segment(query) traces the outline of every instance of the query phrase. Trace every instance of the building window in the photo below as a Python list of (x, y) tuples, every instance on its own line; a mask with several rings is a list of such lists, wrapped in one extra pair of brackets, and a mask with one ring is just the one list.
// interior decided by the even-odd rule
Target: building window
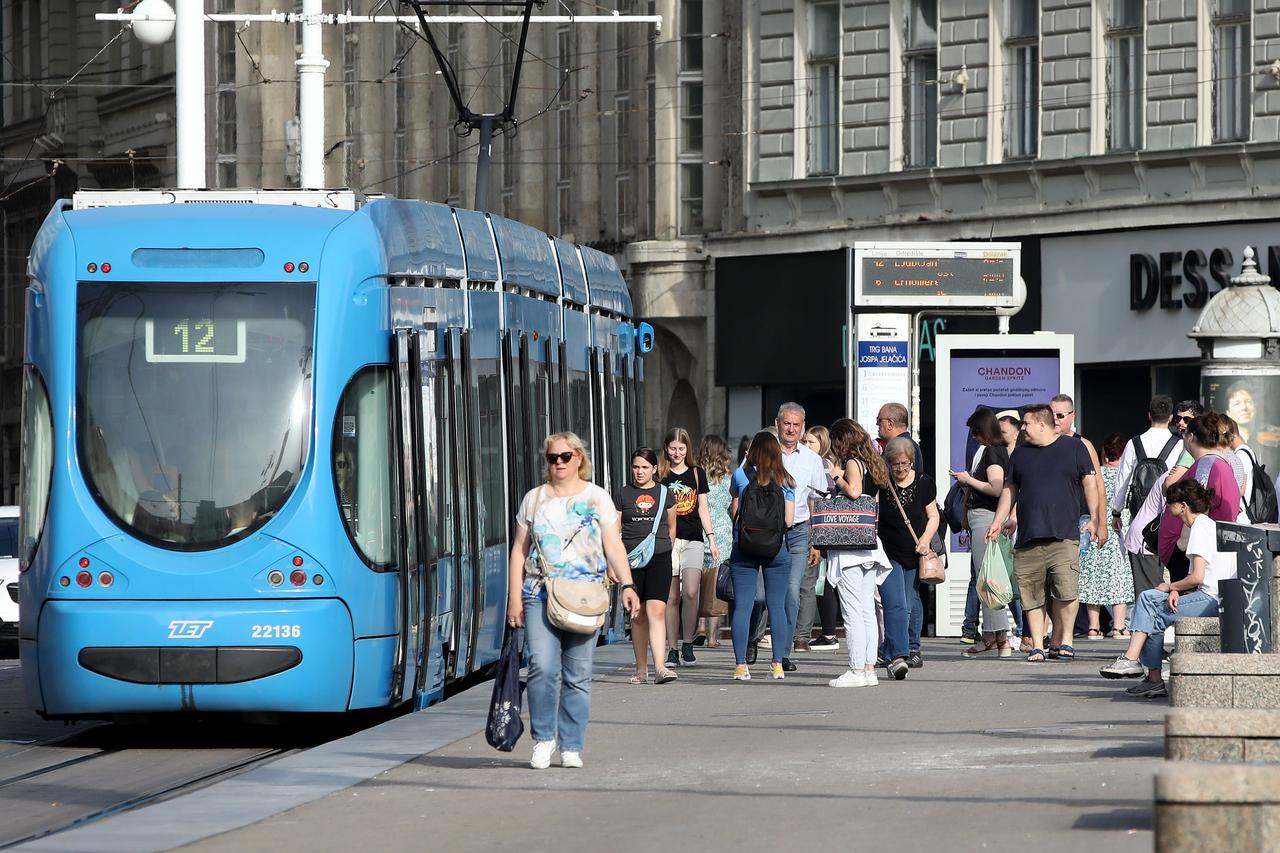
[(393, 102), (393, 161), (395, 193), (400, 198), (407, 198), (407, 161), (408, 153), (407, 130), (407, 117), (408, 103), (406, 57), (410, 37), (402, 27), (396, 27), (394, 41), (395, 56), (400, 58), (396, 69)]
[(680, 85), (681, 98), (680, 109), (680, 144), (682, 153), (701, 153), (703, 144), (703, 88), (701, 80), (683, 80)]
[(906, 165), (910, 167), (934, 167), (937, 162), (938, 103), (937, 84), (937, 0), (912, 0), (906, 24), (906, 47), (904, 51), (905, 73), (905, 143)]
[[(462, 177), (463, 173), (462, 152), (462, 141), (457, 132), (453, 121), (446, 121), (445, 125), (448, 136), (448, 146), (449, 156), (446, 171), (446, 181), (445, 204), (461, 205), (463, 201)], [(449, 64), (459, 78), (459, 87), (463, 85), (461, 78), (461, 47), (460, 42), (461, 24), (446, 24), (446, 57)]]
[[(236, 22), (218, 22), (214, 29), (215, 74), (214, 87), (215, 107), (214, 124), (216, 186), (220, 188), (233, 188), (237, 186), (236, 54)], [(216, 6), (218, 12), (233, 12), (233, 0), (219, 0)]]
[[(502, 136), (497, 143), (501, 149), (501, 210), (503, 215), (509, 218), (515, 218), (515, 191), (516, 179), (515, 136), (514, 132)], [(504, 25), (502, 33), (501, 58), (502, 70), (503, 100), (509, 95), (511, 83), (514, 73), (516, 55), (518, 47), (516, 30), (513, 25)]]
[(349, 187), (357, 186), (357, 161), (355, 139), (357, 123), (356, 109), (357, 89), (357, 63), (356, 59), (358, 39), (354, 25), (346, 24), (343, 28), (343, 79), (344, 101), (344, 163), (345, 185)]
[[(656, 39), (648, 39), (646, 54), (646, 74), (645, 78), (646, 92), (646, 128), (645, 187), (646, 235), (653, 235), (656, 231), (657, 194), (656, 181)], [(655, 15), (656, 4), (655, 0), (649, 0), (646, 14)]]
[(701, 163), (681, 163), (680, 168), (680, 231), (685, 234), (702, 232), (703, 227), (703, 168)]
[(629, 96), (620, 90), (615, 99), (615, 132), (614, 149), (615, 171), (615, 205), (616, 227), (618, 236), (624, 238), (635, 237), (635, 231), (631, 182), (632, 178), (632, 143), (634, 123), (632, 102)]
[(1143, 147), (1144, 15), (1144, 0), (1112, 0), (1106, 40), (1107, 74), (1107, 117), (1108, 149), (1113, 150), (1136, 150)]
[(1213, 18), (1213, 74), (1214, 142), (1248, 140), (1250, 136), (1251, 104), (1251, 10), (1249, 0), (1216, 0)]
[(809, 21), (807, 71), (808, 88), (807, 117), (807, 174), (812, 175), (829, 175), (838, 172), (839, 109), (840, 85), (839, 63), (841, 40), (840, 4), (823, 2), (811, 6)]
[(701, 72), (703, 68), (703, 0), (683, 0), (680, 4), (680, 70), (687, 72)]
[[(572, 174), (571, 160), (572, 130), (572, 99), (568, 82), (557, 81), (558, 89), (556, 109), (556, 233), (562, 235), (571, 230), (573, 221), (571, 184)], [(556, 32), (557, 54), (562, 75), (572, 66), (572, 51), (571, 28), (561, 26)]]
[(1008, 0), (1005, 45), (1008, 68), (1008, 87), (1005, 112), (1006, 156), (1010, 158), (1032, 158), (1038, 154), (1039, 80), (1039, 0)]

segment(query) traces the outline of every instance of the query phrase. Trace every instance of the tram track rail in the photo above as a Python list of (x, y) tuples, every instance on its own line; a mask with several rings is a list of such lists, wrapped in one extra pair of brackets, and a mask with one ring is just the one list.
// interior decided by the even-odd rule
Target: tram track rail
[[(0, 800), (0, 849), (11, 849), (23, 844), (168, 799), (193, 792), (292, 754), (302, 752), (303, 747), (277, 747), (273, 748), (215, 749), (211, 752), (222, 753), (194, 766), (186, 765), (152, 774), (132, 785), (125, 781), (118, 790), (92, 788), (92, 779), (118, 779), (118, 767), (105, 768), (104, 775), (86, 774), (93, 764), (109, 758), (132, 765), (136, 762), (146, 763), (156, 760), (148, 749), (107, 749), (6, 779), (0, 779), (0, 790), (21, 783), (31, 784), (27, 794), (77, 788), (98, 792), (97, 797), (83, 797), (76, 803), (47, 802), (45, 807), (14, 825), (13, 816), (2, 816), (10, 799)], [(17, 802), (36, 803), (36, 798), (27, 796)]]
[(0, 779), (0, 851), (200, 789), (278, 759), (304, 750), (304, 746), (189, 749), (106, 748)]

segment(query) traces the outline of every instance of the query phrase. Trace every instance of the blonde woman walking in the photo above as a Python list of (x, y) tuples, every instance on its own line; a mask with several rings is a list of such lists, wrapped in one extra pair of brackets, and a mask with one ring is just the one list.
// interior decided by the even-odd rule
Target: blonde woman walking
[[(704, 567), (717, 567), (721, 561), (713, 558), (710, 543), (732, 543), (733, 522), (730, 514), (732, 458), (725, 440), (718, 435), (712, 434), (704, 437), (699, 447), (697, 457), (706, 473), (708, 485), (707, 503), (711, 522), (712, 536), (707, 538), (707, 543), (704, 549)], [(709, 617), (700, 621), (700, 628), (694, 639), (694, 645), (704, 642), (708, 648), (717, 648), (720, 644), (721, 617)]]
[(672, 553), (674, 575), (667, 608), (667, 634), (671, 646), (666, 662), (668, 666), (694, 664), (693, 642), (698, 613), (701, 573), (704, 562), (704, 547), (708, 546), (713, 560), (718, 564), (720, 556), (708, 505), (709, 485), (707, 475), (689, 455), (693, 449), (688, 431), (678, 427), (669, 430), (664, 440), (659, 466), (660, 482), (669, 488), (674, 499), (677, 517), (676, 536)]

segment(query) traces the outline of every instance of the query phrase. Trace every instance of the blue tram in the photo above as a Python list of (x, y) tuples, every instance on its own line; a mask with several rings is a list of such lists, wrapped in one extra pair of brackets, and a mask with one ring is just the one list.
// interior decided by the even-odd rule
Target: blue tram
[[(30, 260), (23, 387), (20, 650), (28, 701), (47, 718), (76, 718), (150, 712), (332, 712), (437, 700), (447, 685), (495, 662), (504, 628), (508, 544), (516, 503), (542, 477), (541, 438), (550, 431), (572, 428), (590, 445), (598, 481), (607, 487), (626, 478), (628, 448), (639, 442), (641, 354), (652, 345), (652, 329), (632, 324), (629, 293), (612, 258), (501, 217), (435, 204), (330, 192), (86, 191), (56, 205), (37, 236)], [(605, 638), (621, 636), (621, 607), (615, 607)]]

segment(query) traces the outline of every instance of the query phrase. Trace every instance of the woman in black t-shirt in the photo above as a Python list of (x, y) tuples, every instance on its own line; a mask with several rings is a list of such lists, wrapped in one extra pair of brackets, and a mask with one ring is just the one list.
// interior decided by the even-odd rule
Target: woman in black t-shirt
[[(908, 646), (907, 665), (917, 667), (922, 666), (921, 643), (923, 612), (918, 575), (919, 557), (928, 551), (934, 535), (939, 528), (941, 518), (936, 505), (937, 487), (929, 476), (915, 470), (915, 445), (907, 438), (899, 437), (889, 441), (885, 448), (884, 457), (890, 473), (889, 485), (880, 489), (878, 531), (883, 547), (895, 570), (883, 583), (887, 585), (900, 575), (908, 613)], [(885, 590), (882, 584), (881, 597), (886, 598)], [(904, 510), (910, 525), (902, 518)]]
[[(966, 471), (951, 471), (951, 476), (966, 489), (967, 520), (970, 533), (971, 574), (966, 612), (965, 632), (969, 637), (976, 628), (977, 606), (976, 578), (984, 560), (987, 546), (985, 537), (994, 519), (995, 512), (1005, 481), (1009, 460), (1005, 442), (996, 414), (987, 407), (978, 407), (965, 423), (978, 445)], [(963, 653), (970, 657), (994, 650), (1001, 657), (1012, 656), (1012, 648), (1007, 638), (1009, 614), (1005, 608), (993, 609), (981, 606), (983, 635), (981, 640)]]
[[(666, 645), (666, 614), (667, 600), (672, 584), (672, 544), (676, 523), (676, 505), (670, 490), (655, 481), (658, 464), (657, 452), (646, 446), (633, 451), (631, 463), (633, 484), (619, 489), (613, 500), (619, 512), (621, 536), (628, 554), (652, 534), (656, 535), (652, 557), (646, 565), (632, 569), (632, 578), (642, 605), (640, 611), (632, 618), (631, 630), (636, 663), (632, 684), (645, 684), (648, 679), (648, 651), (652, 649), (657, 684), (664, 684), (677, 678), (676, 674), (663, 664)], [(663, 517), (654, 524), (660, 506)]]
[(707, 475), (690, 456), (692, 452), (691, 438), (686, 430), (677, 427), (668, 431), (664, 441), (659, 470), (661, 483), (669, 488), (676, 506), (677, 520), (672, 552), (674, 576), (667, 604), (667, 632), (670, 649), (666, 662), (671, 666), (694, 663), (693, 642), (699, 608), (700, 584), (704, 562), (704, 541), (709, 547), (713, 564), (719, 565), (720, 555), (709, 510), (708, 497), (709, 485)]

